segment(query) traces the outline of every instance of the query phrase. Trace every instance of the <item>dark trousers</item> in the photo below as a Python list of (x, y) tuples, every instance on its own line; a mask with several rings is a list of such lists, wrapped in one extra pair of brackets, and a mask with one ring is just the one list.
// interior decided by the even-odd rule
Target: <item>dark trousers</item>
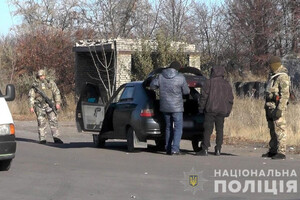
[(219, 150), (220, 150), (223, 143), (223, 137), (224, 119), (225, 117), (221, 115), (213, 113), (206, 113), (205, 116), (204, 127), (204, 131), (203, 140), (201, 144), (202, 149), (206, 149), (206, 150), (211, 146), (210, 143), (210, 137), (213, 131), (214, 126), (215, 124), (216, 130), (216, 144), (215, 148)]

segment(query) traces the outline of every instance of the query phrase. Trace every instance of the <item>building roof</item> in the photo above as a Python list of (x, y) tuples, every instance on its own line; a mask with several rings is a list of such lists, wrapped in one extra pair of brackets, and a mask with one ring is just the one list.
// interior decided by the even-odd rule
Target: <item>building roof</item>
[[(142, 40), (140, 39), (127, 39), (117, 38), (115, 39), (103, 40), (97, 39), (79, 40), (75, 45), (73, 48), (74, 53), (75, 52), (80, 52), (101, 51), (112, 51), (116, 49), (118, 50), (116, 51), (130, 52), (135, 51), (141, 49), (142, 44)], [(178, 48), (182, 46), (184, 48), (184, 52), (189, 53), (196, 53), (196, 48), (194, 44), (189, 44), (181, 42), (175, 42), (171, 45)], [(154, 47), (157, 46), (157, 42), (153, 40), (149, 40), (148, 43)]]

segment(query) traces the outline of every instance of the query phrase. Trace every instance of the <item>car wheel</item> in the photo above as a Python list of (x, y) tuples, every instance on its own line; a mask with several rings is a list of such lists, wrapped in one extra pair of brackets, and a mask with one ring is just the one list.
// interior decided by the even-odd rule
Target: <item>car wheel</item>
[(164, 151), (165, 149), (165, 140), (155, 140), (155, 142), (157, 150)]
[(197, 137), (196, 137), (192, 139), (192, 145), (193, 149), (195, 152), (199, 152), (201, 149), (200, 143), (200, 139)]
[(126, 137), (127, 141), (127, 148), (128, 152), (133, 152), (134, 150), (134, 136), (135, 132), (132, 127), (129, 127), (127, 131)]
[(12, 159), (11, 161), (11, 159), (9, 160), (4, 160), (0, 161), (0, 171), (8, 171), (10, 168)]
[(97, 148), (104, 148), (105, 146), (106, 139), (101, 138), (100, 135), (101, 134), (93, 134), (93, 142)]

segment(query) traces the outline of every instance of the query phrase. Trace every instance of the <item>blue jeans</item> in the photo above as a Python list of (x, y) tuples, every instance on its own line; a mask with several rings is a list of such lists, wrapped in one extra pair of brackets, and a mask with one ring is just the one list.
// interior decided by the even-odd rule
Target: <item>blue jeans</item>
[[(165, 134), (166, 139), (166, 143), (165, 148), (168, 153), (175, 152), (179, 152), (180, 146), (180, 141), (182, 136), (183, 120), (183, 113), (181, 112), (177, 112), (179, 113), (164, 113), (164, 116), (166, 124)], [(174, 127), (173, 125), (174, 123)]]

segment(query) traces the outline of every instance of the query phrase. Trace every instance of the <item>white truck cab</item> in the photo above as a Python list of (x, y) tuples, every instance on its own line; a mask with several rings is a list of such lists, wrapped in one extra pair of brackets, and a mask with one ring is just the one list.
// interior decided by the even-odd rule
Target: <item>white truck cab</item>
[(1, 109), (0, 118), (0, 171), (5, 171), (9, 170), (11, 163), (12, 160), (15, 156), (16, 149), (15, 132), (15, 128), (12, 116), (6, 101), (13, 101), (15, 97), (15, 90), (14, 85), (10, 84), (9, 83), (6, 87), (6, 91), (4, 96), (0, 90), (0, 111)]

